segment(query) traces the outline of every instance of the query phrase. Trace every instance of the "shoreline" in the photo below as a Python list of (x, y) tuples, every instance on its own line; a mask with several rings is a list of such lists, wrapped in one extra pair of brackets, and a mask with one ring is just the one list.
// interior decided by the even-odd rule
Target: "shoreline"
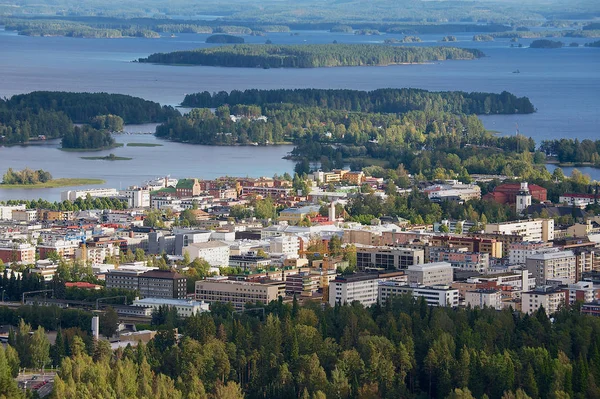
[(27, 184), (0, 184), (0, 189), (4, 189), (8, 190), (15, 189), (34, 189), (55, 188), (76, 186), (91, 185), (99, 185), (104, 184), (107, 182), (101, 179), (85, 178), (58, 178), (45, 183)]

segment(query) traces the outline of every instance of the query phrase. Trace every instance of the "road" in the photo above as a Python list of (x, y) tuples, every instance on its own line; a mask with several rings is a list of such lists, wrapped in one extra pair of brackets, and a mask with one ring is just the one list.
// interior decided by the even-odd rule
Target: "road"
[(41, 398), (45, 397), (51, 393), (53, 388), (54, 379), (56, 375), (56, 372), (47, 372), (43, 374), (35, 373), (25, 373), (21, 374), (16, 378), (18, 385), (21, 389), (26, 389), (35, 390)]

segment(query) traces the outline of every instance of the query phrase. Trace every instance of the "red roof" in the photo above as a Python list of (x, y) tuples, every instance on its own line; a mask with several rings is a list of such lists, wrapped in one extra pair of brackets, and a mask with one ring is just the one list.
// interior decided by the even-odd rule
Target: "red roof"
[(85, 282), (66, 282), (65, 285), (68, 288), (92, 289), (98, 289), (102, 288), (102, 286)]

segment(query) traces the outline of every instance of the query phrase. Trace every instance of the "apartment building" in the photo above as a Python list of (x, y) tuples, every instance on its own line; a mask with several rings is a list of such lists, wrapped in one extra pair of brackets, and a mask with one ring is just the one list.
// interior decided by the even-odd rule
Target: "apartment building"
[(543, 241), (545, 242), (554, 240), (554, 219), (533, 219), (531, 220), (522, 220), (509, 222), (495, 223), (488, 223), (485, 227), (485, 233), (498, 234), (518, 235), (522, 236), (524, 241)]
[(565, 292), (557, 288), (548, 286), (541, 286), (531, 291), (524, 292), (522, 296), (522, 311), (525, 313), (531, 314), (538, 310), (542, 306), (548, 315), (552, 314), (558, 311), (559, 308), (565, 304), (565, 299), (566, 297)]
[(365, 270), (369, 268), (382, 268), (388, 270), (402, 270), (406, 269), (410, 266), (424, 263), (424, 253), (423, 249), (394, 247), (357, 247), (357, 268), (360, 270)]
[(571, 305), (576, 302), (589, 303), (600, 299), (600, 286), (594, 286), (593, 282), (586, 281), (579, 281), (579, 282), (562, 287), (561, 288), (565, 293), (565, 299), (567, 304)]
[(430, 262), (447, 262), (451, 264), (453, 268), (468, 271), (472, 271), (484, 274), (489, 270), (489, 254), (485, 253), (477, 253), (462, 251), (463, 250), (440, 248), (431, 248), (429, 252), (429, 258)]
[(576, 257), (572, 250), (560, 251), (535, 254), (527, 258), (526, 262), (526, 266), (528, 270), (536, 280), (536, 285), (541, 286), (546, 285), (548, 280), (560, 280), (565, 283), (575, 283), (576, 277)]
[(502, 310), (502, 291), (497, 289), (476, 289), (478, 290), (468, 291), (465, 294), (465, 304), (474, 308), (477, 307), (482, 308), (486, 307), (490, 307), (498, 310)]
[(281, 237), (276, 237), (270, 240), (269, 245), (269, 252), (273, 253), (297, 256), (300, 249), (300, 245), (299, 238), (295, 236), (279, 236)]
[(503, 245), (502, 241), (492, 238), (475, 237), (471, 236), (455, 235), (438, 235), (430, 237), (429, 241), (432, 246), (465, 248), (469, 252), (477, 252), (486, 253), (493, 258), (499, 258), (503, 257)]
[(25, 209), (23, 210), (13, 210), (12, 213), (12, 220), (18, 222), (27, 222), (25, 223), (33, 222), (38, 220), (38, 211), (33, 209)]
[(528, 257), (538, 253), (542, 250), (544, 250), (552, 247), (552, 243), (540, 241), (533, 242), (527, 241), (517, 242), (510, 244), (509, 249), (509, 264), (514, 265), (524, 265)]
[(212, 266), (216, 267), (227, 266), (229, 265), (230, 247), (225, 243), (218, 241), (210, 241), (206, 242), (192, 243), (190, 245), (183, 247), (183, 254), (187, 253), (191, 259), (201, 258), (207, 261)]
[(26, 209), (26, 205), (22, 204), (23, 205), (14, 205), (10, 206), (8, 205), (4, 206), (0, 206), (0, 220), (13, 220), (12, 213), (17, 210), (24, 210)]
[(384, 272), (382, 273), (358, 273), (346, 276), (338, 275), (329, 285), (329, 302), (332, 307), (338, 303), (343, 304), (358, 301), (364, 306), (370, 306), (378, 302), (378, 286), (380, 282), (393, 280), (400, 281), (404, 283), (407, 281), (407, 276), (402, 272)]
[(216, 302), (231, 303), (236, 310), (243, 310), (246, 304), (259, 302), (266, 304), (278, 299), (280, 291), (279, 283), (276, 284), (229, 280), (223, 277), (210, 278), (196, 282), (195, 289), (196, 300), (203, 301), (210, 303)]
[(5, 263), (10, 263), (14, 262), (26, 264), (31, 264), (35, 263), (35, 258), (36, 250), (35, 246), (28, 243), (22, 243), (10, 241), (2, 241), (0, 244), (0, 259)]
[(434, 263), (430, 263), (419, 265), (413, 265), (408, 267), (406, 271), (408, 278), (408, 283), (413, 284), (429, 286), (438, 285), (450, 285), (453, 281), (453, 273), (451, 264), (447, 262), (438, 262)]
[(85, 199), (88, 195), (93, 198), (110, 197), (116, 197), (120, 194), (116, 189), (112, 188), (96, 188), (98, 189), (74, 190), (70, 190), (61, 192), (61, 201), (66, 201), (66, 200), (74, 202), (79, 198)]
[(386, 281), (380, 283), (378, 287), (378, 299), (380, 303), (385, 303), (390, 297), (409, 294), (418, 299), (422, 297), (429, 306), (456, 307), (459, 305), (459, 291), (447, 285), (425, 286), (419, 286), (411, 285), (394, 281)]

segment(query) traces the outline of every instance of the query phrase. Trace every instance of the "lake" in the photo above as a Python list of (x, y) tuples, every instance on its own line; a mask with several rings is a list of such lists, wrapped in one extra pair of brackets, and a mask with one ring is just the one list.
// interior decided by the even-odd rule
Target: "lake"
[[(486, 127), (504, 134), (514, 134), (516, 129), (539, 142), (545, 139), (569, 137), (597, 139), (600, 122), (600, 48), (528, 49), (531, 40), (520, 39), (525, 48), (511, 48), (508, 39), (499, 39), (493, 42), (472, 42), (473, 34), (455, 34), (459, 42), (439, 43), (443, 35), (421, 35), (422, 43), (410, 44), (417, 46), (445, 45), (481, 49), (488, 57), (473, 61), (450, 61), (420, 65), (403, 65), (384, 67), (351, 67), (308, 69), (271, 69), (165, 66), (135, 63), (131, 61), (155, 52), (165, 52), (211, 46), (204, 43), (207, 34), (181, 34), (174, 38), (146, 39), (82, 39), (58, 37), (27, 37), (0, 30), (0, 97), (38, 90), (54, 90), (122, 93), (141, 97), (169, 105), (179, 105), (186, 93), (254, 88), (343, 88), (367, 90), (388, 87), (409, 87), (433, 90), (452, 90), (498, 92), (505, 90), (520, 96), (528, 96), (538, 111), (530, 115), (494, 115), (481, 117)], [(240, 174), (254, 176), (280, 174), (293, 169), (293, 163), (280, 159), (289, 151), (289, 147), (204, 147), (169, 143), (163, 147), (147, 148), (124, 148), (108, 151), (120, 156), (133, 156), (135, 160), (114, 162), (77, 160), (80, 155), (61, 152), (53, 146), (0, 148), (0, 172), (10, 167), (19, 168), (26, 164), (30, 167), (47, 169), (57, 177), (102, 177), (113, 185), (139, 184), (143, 180), (161, 175), (210, 177), (225, 174)], [(349, 34), (308, 31), (300, 31), (296, 37), (286, 33), (270, 33), (265, 37), (244, 36), (248, 43), (263, 43), (268, 39), (276, 44), (325, 43), (382, 43), (387, 38), (401, 39), (404, 35), (361, 36)], [(57, 199), (55, 189), (37, 193), (2, 190), (0, 199), (39, 196)], [(593, 39), (568, 39), (564, 42), (587, 43)], [(151, 162), (145, 160), (150, 153)]]

